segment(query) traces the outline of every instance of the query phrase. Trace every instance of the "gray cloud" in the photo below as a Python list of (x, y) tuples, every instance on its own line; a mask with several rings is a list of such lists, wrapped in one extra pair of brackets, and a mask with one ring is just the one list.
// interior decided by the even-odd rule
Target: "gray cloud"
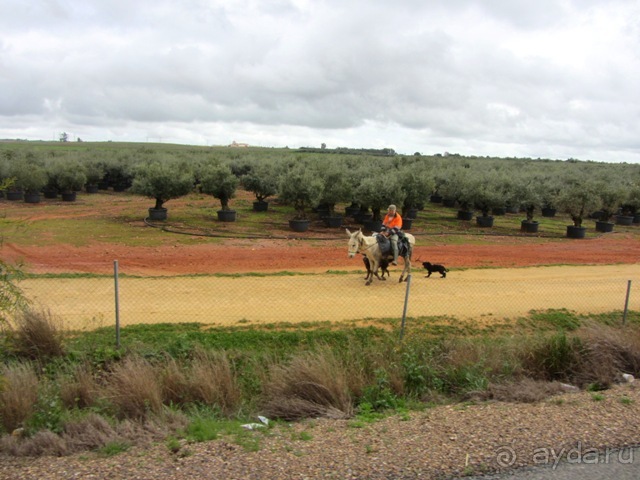
[(545, 0), (530, 2), (492, 0), (480, 3), (463, 0), (447, 2), (405, 0), (394, 3), (326, 0), (219, 1), (191, 0), (183, 2), (102, 0), (95, 2), (43, 0), (35, 1), (0, 0), (0, 9), (11, 14), (0, 17), (0, 138), (51, 138), (53, 131), (70, 131), (87, 140), (142, 140), (152, 138), (181, 143), (229, 143), (234, 139), (260, 145), (295, 146), (328, 141), (330, 146), (392, 147), (401, 152), (459, 151), (466, 154), (540, 156), (640, 161), (639, 93), (640, 69), (640, 7), (633, 0)]

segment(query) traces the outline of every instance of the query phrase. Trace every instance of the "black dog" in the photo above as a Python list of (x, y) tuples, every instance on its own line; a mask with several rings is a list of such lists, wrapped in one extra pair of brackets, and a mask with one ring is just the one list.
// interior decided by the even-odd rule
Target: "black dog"
[[(389, 260), (383, 258), (380, 263), (379, 269), (380, 268), (382, 272), (381, 280), (385, 280), (385, 273), (388, 278), (390, 275), (388, 269), (389, 264)], [(367, 272), (367, 276), (364, 278), (368, 278), (371, 271), (370, 262), (368, 258), (364, 255), (363, 256), (363, 261), (365, 265)]]
[(444, 267), (444, 266), (436, 264), (432, 264), (428, 262), (423, 262), (422, 264), (424, 268), (428, 271), (428, 275), (426, 275), (426, 277), (430, 277), (433, 272), (437, 272), (441, 274), (441, 278), (445, 278), (446, 274), (449, 270)]

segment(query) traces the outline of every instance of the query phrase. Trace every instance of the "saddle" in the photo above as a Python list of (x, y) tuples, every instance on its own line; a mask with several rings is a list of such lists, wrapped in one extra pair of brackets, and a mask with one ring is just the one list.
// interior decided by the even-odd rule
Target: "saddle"
[[(375, 236), (379, 246), (382, 256), (392, 255), (391, 241), (384, 235), (377, 234)], [(398, 255), (405, 258), (408, 253), (409, 249), (409, 243), (408, 239), (403, 232), (399, 231), (398, 234)]]
[(390, 240), (386, 236), (378, 234), (375, 236), (380, 249), (382, 255), (384, 256), (388, 255), (392, 253)]

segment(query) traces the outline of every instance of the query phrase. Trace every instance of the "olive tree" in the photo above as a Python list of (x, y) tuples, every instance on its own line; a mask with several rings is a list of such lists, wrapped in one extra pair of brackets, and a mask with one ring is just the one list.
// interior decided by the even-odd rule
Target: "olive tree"
[(203, 193), (211, 195), (220, 201), (222, 210), (226, 211), (230, 210), (229, 205), (230, 199), (234, 198), (239, 183), (239, 179), (233, 173), (230, 167), (226, 164), (214, 162), (204, 165), (200, 172), (201, 189)]
[(600, 208), (601, 212), (600, 220), (608, 223), (622, 205), (628, 195), (627, 185), (620, 181), (606, 180), (604, 179), (596, 182), (596, 187), (600, 202)]
[(307, 219), (306, 211), (313, 205), (318, 204), (321, 198), (324, 187), (323, 181), (317, 176), (316, 172), (312, 169), (304, 162), (299, 160), (294, 166), (283, 173), (280, 178), (278, 191), (280, 200), (293, 206), (295, 213), (294, 220), (303, 220)]
[(598, 187), (597, 183), (591, 180), (581, 181), (579, 179), (569, 183), (557, 198), (556, 203), (558, 208), (566, 213), (570, 216), (575, 227), (581, 227), (585, 216), (601, 207), (601, 199), (598, 193)]
[(47, 183), (48, 179), (47, 173), (45, 168), (41, 162), (30, 161), (26, 159), (21, 159), (12, 165), (10, 172), (11, 177), (15, 178), (15, 187), (20, 189), (27, 193), (33, 194), (38, 193), (44, 188)]
[(637, 215), (640, 210), (640, 182), (630, 187), (627, 192), (627, 195), (623, 203), (623, 210), (627, 212), (632, 215)]
[(315, 169), (323, 184), (323, 188), (320, 198), (319, 203), (326, 206), (329, 212), (329, 216), (335, 216), (335, 207), (337, 203), (344, 202), (350, 200), (351, 190), (347, 167), (340, 159), (325, 159), (327, 160), (315, 164)]
[(536, 210), (541, 209), (543, 205), (543, 192), (541, 187), (542, 183), (540, 178), (534, 175), (522, 175), (516, 176), (513, 185), (513, 198), (517, 204), (522, 206), (525, 210), (527, 222), (533, 222)]
[(446, 198), (454, 200), (458, 203), (460, 210), (465, 211), (471, 211), (473, 207), (472, 189), (474, 188), (472, 184), (472, 177), (474, 174), (470, 169), (463, 166), (460, 166), (450, 169), (446, 178), (442, 178), (441, 184), (438, 191)]
[(500, 188), (502, 182), (502, 178), (496, 171), (491, 170), (480, 172), (475, 175), (470, 175), (465, 184), (463, 196), (474, 208), (481, 211), (483, 217), (488, 217), (491, 210), (504, 204), (504, 200)]
[(62, 193), (73, 193), (81, 190), (86, 182), (86, 175), (84, 165), (77, 160), (66, 158), (64, 158), (50, 164), (50, 175), (54, 183)]
[(399, 175), (397, 171), (388, 171), (380, 170), (365, 178), (358, 187), (356, 193), (356, 198), (361, 205), (365, 205), (369, 207), (373, 214), (372, 220), (377, 221), (382, 221), (381, 210), (391, 204), (402, 205), (404, 201), (406, 194), (402, 187)]
[(402, 215), (405, 216), (409, 210), (418, 208), (425, 203), (428, 198), (435, 187), (435, 180), (433, 175), (429, 169), (423, 165), (414, 162), (413, 164), (407, 165), (399, 171), (399, 179), (401, 187), (405, 195), (402, 207)]
[(155, 199), (155, 204), (154, 209), (159, 210), (163, 209), (165, 202), (188, 194), (193, 190), (194, 182), (194, 177), (192, 171), (188, 169), (185, 163), (170, 159), (158, 159), (138, 164), (133, 171), (133, 180), (130, 192)]
[(267, 198), (276, 194), (278, 190), (278, 177), (274, 167), (274, 162), (264, 162), (253, 164), (248, 172), (240, 177), (240, 182), (245, 190), (253, 193), (258, 202), (264, 202)]

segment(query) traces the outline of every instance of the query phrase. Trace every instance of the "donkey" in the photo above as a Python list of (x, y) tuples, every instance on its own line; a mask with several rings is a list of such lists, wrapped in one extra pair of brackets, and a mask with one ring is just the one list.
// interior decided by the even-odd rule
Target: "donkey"
[[(348, 250), (348, 254), (349, 258), (353, 258), (358, 252), (364, 254), (368, 259), (370, 263), (370, 272), (365, 279), (365, 285), (370, 285), (374, 275), (379, 278), (378, 271), (381, 261), (383, 257), (392, 257), (391, 252), (384, 256), (375, 236), (365, 236), (360, 229), (353, 233), (346, 229), (347, 236), (349, 237)], [(406, 281), (411, 271), (411, 257), (416, 238), (410, 234), (406, 233), (404, 234), (408, 241), (408, 247), (406, 251), (401, 250), (400, 255), (403, 259), (404, 263), (404, 267), (398, 282)]]

